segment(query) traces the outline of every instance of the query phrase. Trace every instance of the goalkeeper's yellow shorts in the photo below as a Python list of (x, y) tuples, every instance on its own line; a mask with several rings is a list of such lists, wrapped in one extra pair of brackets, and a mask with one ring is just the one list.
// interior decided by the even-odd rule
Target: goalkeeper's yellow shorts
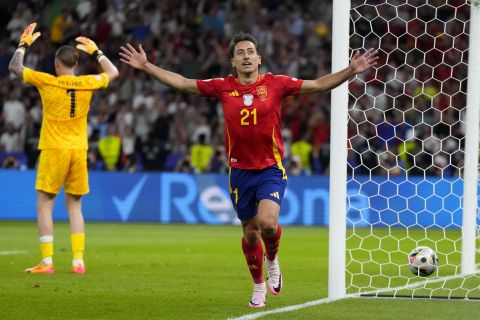
[(63, 185), (66, 193), (76, 195), (83, 195), (89, 192), (87, 164), (87, 150), (77, 149), (46, 149), (41, 151), (38, 166), (35, 189), (49, 193), (58, 194)]

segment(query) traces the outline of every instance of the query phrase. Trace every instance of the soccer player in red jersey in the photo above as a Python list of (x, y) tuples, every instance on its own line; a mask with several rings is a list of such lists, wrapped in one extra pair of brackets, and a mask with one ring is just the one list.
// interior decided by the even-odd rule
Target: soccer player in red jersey
[[(242, 248), (254, 283), (254, 290), (249, 305), (253, 307), (265, 307), (267, 288), (274, 295), (280, 294), (283, 283), (277, 256), (281, 234), (281, 228), (278, 222), (280, 207), (286, 186), (286, 174), (282, 164), (283, 146), (281, 135), (281, 101), (285, 96), (329, 91), (355, 75), (375, 66), (378, 58), (377, 52), (371, 49), (362, 54), (358, 52), (354, 54), (348, 67), (338, 72), (324, 76), (314, 80), (302, 80), (283, 75), (259, 74), (261, 58), (258, 52), (257, 41), (251, 34), (239, 33), (234, 36), (229, 44), (230, 62), (238, 75), (205, 80), (188, 79), (179, 74), (162, 69), (149, 62), (141, 45), (138, 50), (128, 43), (121, 47), (121, 60), (136, 69), (143, 70), (167, 86), (186, 93), (215, 97), (222, 101), (225, 120), (225, 142), (230, 169), (229, 174), (230, 193), (232, 201), (243, 228)], [(263, 261), (266, 267), (267, 285), (263, 277)], [(261, 241), (262, 239), (265, 247), (265, 255)]]

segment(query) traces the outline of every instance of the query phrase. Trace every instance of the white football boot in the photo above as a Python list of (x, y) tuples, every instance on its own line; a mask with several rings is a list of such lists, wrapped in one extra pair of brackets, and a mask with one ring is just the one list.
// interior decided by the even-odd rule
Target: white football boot
[(271, 261), (267, 259), (266, 254), (264, 257), (264, 261), (266, 268), (267, 280), (269, 291), (274, 295), (278, 295), (281, 291), (282, 290), (283, 282), (277, 257), (272, 261)]
[(267, 295), (266, 285), (264, 281), (263, 283), (259, 284), (254, 284), (254, 289), (251, 300), (250, 299), (249, 305), (250, 307), (255, 308), (260, 308), (265, 307), (266, 303), (266, 293)]

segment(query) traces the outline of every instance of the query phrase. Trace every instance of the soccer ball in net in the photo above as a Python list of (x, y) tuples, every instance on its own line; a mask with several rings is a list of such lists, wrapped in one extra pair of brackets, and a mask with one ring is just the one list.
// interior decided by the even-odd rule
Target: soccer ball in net
[(420, 246), (411, 251), (409, 255), (409, 268), (412, 273), (419, 276), (425, 277), (430, 275), (437, 269), (438, 265), (438, 259), (435, 251), (430, 248), (426, 246)]

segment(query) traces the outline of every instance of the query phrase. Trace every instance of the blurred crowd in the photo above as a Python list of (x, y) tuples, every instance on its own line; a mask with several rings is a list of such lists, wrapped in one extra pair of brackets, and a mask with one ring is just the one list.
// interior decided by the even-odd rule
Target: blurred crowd
[[(90, 148), (88, 158), (90, 170), (209, 172), (226, 172), (227, 165), (224, 147), (224, 126), (221, 106), (217, 100), (181, 94), (120, 62), (118, 55), (119, 47), (127, 42), (137, 45), (141, 43), (152, 63), (190, 78), (222, 77), (234, 72), (228, 60), (228, 43), (232, 35), (240, 31), (250, 32), (258, 39), (262, 58), (261, 73), (287, 74), (302, 79), (312, 79), (331, 72), (331, 1), (267, 0), (214, 0), (160, 1), (108, 0), (48, 1), (33, 0), (1, 4), (0, 23), (0, 166), (12, 168), (34, 168), (39, 154), (37, 149), (42, 115), (41, 101), (37, 92), (8, 73), (8, 64), (24, 27), (35, 20), (42, 35), (28, 51), (25, 58), (25, 66), (54, 74), (53, 60), (56, 49), (63, 44), (74, 45), (74, 38), (83, 34), (92, 38), (120, 70), (120, 78), (107, 89), (95, 93), (91, 105), (88, 130)], [(464, 33), (470, 10), (463, 0), (434, 0), (419, 8), (409, 5), (369, 5), (353, 0), (352, 5), (351, 44), (352, 49), (379, 48), (381, 60), (377, 68), (350, 81), (349, 171), (358, 174), (407, 174), (458, 175), (463, 163), (463, 112), (466, 102), (466, 82), (468, 35)], [(282, 106), (283, 135), (285, 148), (285, 165), (291, 175), (328, 174), (330, 146), (330, 97), (328, 93), (286, 98)], [(96, 60), (82, 53), (77, 74), (97, 73), (100, 69)]]
[(349, 171), (357, 174), (398, 175), (433, 175), (445, 177), (462, 175), (464, 165), (465, 119), (469, 46), (468, 25), (470, 14), (470, 7), (466, 0), (393, 1), (378, 5), (364, 5), (365, 1), (353, 0), (352, 5), (352, 21), (350, 43), (351, 48), (379, 47), (380, 59), (375, 73), (365, 73), (350, 82), (349, 141)]

